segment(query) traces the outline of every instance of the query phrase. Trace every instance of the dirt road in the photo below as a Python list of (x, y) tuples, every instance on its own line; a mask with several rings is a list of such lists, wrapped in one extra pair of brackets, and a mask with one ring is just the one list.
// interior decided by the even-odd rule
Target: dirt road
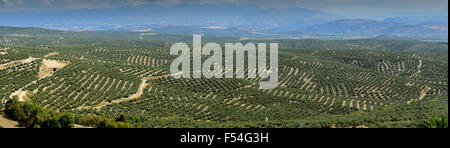
[(19, 125), (20, 124), (16, 121), (10, 120), (5, 117), (3, 116), (5, 115), (0, 115), (0, 128), (20, 128)]

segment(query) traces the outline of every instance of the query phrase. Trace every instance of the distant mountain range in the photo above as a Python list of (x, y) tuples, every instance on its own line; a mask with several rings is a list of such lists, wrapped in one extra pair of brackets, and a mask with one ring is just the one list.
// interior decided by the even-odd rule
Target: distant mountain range
[(211, 28), (221, 28), (242, 27), (251, 30), (277, 29), (278, 30), (297, 30), (314, 24), (323, 23), (333, 20), (338, 16), (320, 11), (300, 8), (281, 9), (273, 8), (263, 8), (255, 6), (241, 6), (226, 4), (217, 5), (209, 4), (203, 5), (187, 5), (165, 6), (154, 5), (134, 6), (115, 8), (93, 9), (86, 9), (62, 11), (46, 11), (32, 12), (28, 11), (20, 12), (3, 13), (0, 17), (3, 26), (40, 27), (55, 29), (86, 30), (130, 30), (139, 29), (158, 28), (170, 26), (189, 26)]
[[(381, 21), (372, 20), (354, 19), (350, 19), (346, 20), (341, 20), (318, 25), (314, 25), (303, 30), (303, 31), (316, 33), (331, 36), (335, 36), (351, 38), (351, 37), (372, 38), (401, 38), (408, 39), (406, 38), (417, 39), (448, 39), (448, 24), (430, 24), (411, 22), (400, 21), (396, 21), (392, 19)], [(407, 19), (396, 18), (403, 21)]]
[[(316, 10), (297, 8), (282, 9), (264, 8), (253, 6), (240, 6), (223, 4), (219, 5), (208, 4), (198, 5), (154, 6), (156, 5), (132, 6), (119, 8), (87, 9), (62, 11), (16, 12), (2, 13), (0, 16), (1, 26), (35, 27), (61, 30), (84, 31), (117, 31), (141, 33), (174, 34), (184, 35), (201, 34), (212, 36), (230, 37), (246, 39), (250, 38), (278, 38), (301, 39), (307, 38), (320, 39), (353, 39), (370, 38), (416, 40), (427, 40), (448, 41), (448, 10), (436, 13), (422, 13), (404, 17), (390, 17), (383, 20), (357, 19), (345, 19), (336, 15)], [(18, 35), (28, 35), (18, 32), (11, 34)]]
[[(64, 45), (95, 45), (118, 46), (160, 46), (169, 47), (176, 42), (183, 42), (192, 43), (192, 35), (167, 34), (132, 32), (120, 31), (63, 31), (35, 28), (0, 27), (0, 45), (19, 46), (28, 46), (57, 47)], [(233, 42), (241, 42), (245, 44), (249, 42), (258, 43), (279, 43), (280, 48), (289, 49), (327, 50), (334, 49), (339, 50), (352, 49), (365, 49), (384, 50), (407, 51), (433, 52), (448, 53), (448, 42), (430, 42), (407, 40), (366, 39), (344, 40), (328, 40), (306, 39), (268, 39), (227, 37), (207, 36), (201, 37), (205, 42), (217, 42), (221, 44)]]

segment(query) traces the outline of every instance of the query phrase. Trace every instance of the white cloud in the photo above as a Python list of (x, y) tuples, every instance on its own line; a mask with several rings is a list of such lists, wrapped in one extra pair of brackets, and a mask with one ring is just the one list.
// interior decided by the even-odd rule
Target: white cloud
[(227, 29), (227, 27), (219, 26), (210, 26), (206, 27), (201, 27), (205, 29), (218, 30), (222, 30)]

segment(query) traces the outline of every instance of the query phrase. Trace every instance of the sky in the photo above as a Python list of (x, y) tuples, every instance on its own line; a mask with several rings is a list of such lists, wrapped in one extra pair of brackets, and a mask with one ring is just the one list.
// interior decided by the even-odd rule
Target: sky
[(200, 4), (221, 4), (244, 5), (250, 5), (268, 8), (276, 7), (277, 8), (303, 8), (319, 10), (326, 12), (344, 16), (349, 16), (358, 14), (369, 15), (386, 15), (398, 13), (421, 12), (448, 10), (448, 0), (0, 0), (0, 12), (29, 11), (67, 10), (78, 9), (115, 8), (129, 6), (152, 5), (177, 5)]

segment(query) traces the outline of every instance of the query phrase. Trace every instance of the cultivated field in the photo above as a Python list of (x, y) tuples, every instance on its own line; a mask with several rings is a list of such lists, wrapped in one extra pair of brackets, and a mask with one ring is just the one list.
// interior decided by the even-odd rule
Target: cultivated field
[[(123, 114), (133, 118), (128, 122), (143, 127), (349, 127), (353, 126), (386, 127), (394, 126), (398, 123), (413, 122), (423, 117), (448, 113), (448, 54), (439, 52), (419, 52), (360, 49), (337, 50), (291, 49), (280, 49), (280, 72), (278, 88), (271, 90), (259, 90), (257, 85), (260, 79), (173, 79), (169, 73), (169, 67), (174, 57), (170, 56), (168, 47), (147, 47), (101, 46), (93, 45), (91, 46), (66, 46), (51, 48), (7, 46), (0, 46), (0, 98), (2, 102), (16, 96), (23, 101), (30, 101), (48, 109), (87, 115), (104, 115), (115, 119)], [(422, 102), (419, 115), (418, 101)]]

